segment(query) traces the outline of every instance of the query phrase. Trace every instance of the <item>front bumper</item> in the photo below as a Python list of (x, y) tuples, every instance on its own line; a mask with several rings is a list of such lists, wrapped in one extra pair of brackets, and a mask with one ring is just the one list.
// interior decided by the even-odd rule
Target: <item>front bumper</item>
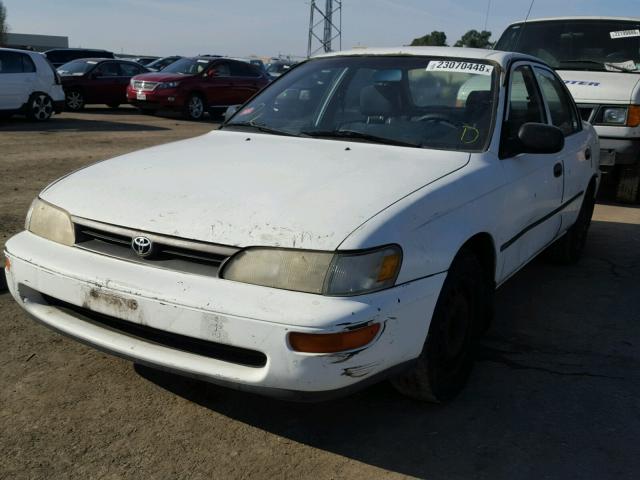
[[(5, 253), (12, 265), (7, 275), (9, 289), (16, 300), (29, 314), (45, 325), (99, 349), (145, 364), (227, 386), (269, 395), (295, 399), (321, 399), (349, 392), (395, 372), (419, 356), (445, 273), (369, 295), (347, 298), (335, 298), (273, 289), (141, 265), (57, 244), (24, 231), (8, 241)], [(262, 353), (266, 359), (262, 366), (252, 366), (166, 346), (118, 331), (91, 321), (92, 313), (102, 314), (174, 335)], [(292, 351), (287, 342), (288, 332), (326, 333), (342, 331), (372, 322), (380, 322), (382, 331), (373, 342), (360, 350), (335, 354), (306, 354)], [(49, 299), (55, 299), (85, 310), (87, 315), (59, 307)]]
[[(153, 110), (178, 110), (184, 108), (185, 98), (178, 90), (164, 90), (160, 93), (154, 91), (146, 92), (138, 92), (128, 87), (127, 92), (127, 100), (130, 104), (139, 108)], [(138, 99), (138, 93), (143, 93), (145, 97), (145, 100)]]

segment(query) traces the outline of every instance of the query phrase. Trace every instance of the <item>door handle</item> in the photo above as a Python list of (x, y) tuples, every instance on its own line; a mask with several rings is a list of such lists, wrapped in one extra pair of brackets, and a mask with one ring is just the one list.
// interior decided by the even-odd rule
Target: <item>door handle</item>
[(561, 163), (556, 163), (553, 168), (554, 177), (559, 177), (561, 176), (563, 172), (563, 168)]
[(591, 148), (587, 147), (584, 154), (586, 160), (590, 160), (591, 158)]

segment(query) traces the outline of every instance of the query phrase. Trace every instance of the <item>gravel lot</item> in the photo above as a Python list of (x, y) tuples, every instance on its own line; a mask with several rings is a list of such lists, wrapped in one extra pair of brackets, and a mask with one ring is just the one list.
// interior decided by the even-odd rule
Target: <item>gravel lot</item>
[[(6, 293), (0, 294), (0, 479), (87, 479), (258, 478), (369, 479), (373, 478), (490, 479), (640, 478), (640, 208), (598, 205), (584, 260), (574, 267), (559, 267), (537, 260), (505, 285), (497, 295), (497, 319), (483, 342), (470, 384), (459, 399), (444, 407), (427, 406), (400, 397), (385, 383), (350, 397), (323, 404), (290, 404), (231, 391), (141, 367), (113, 358), (57, 335), (27, 318)], [(202, 134), (214, 128), (214, 124), (138, 115), (133, 109), (109, 110), (105, 108), (58, 116), (46, 125), (35, 125), (18, 118), (0, 122), (0, 233), (1, 242), (20, 230), (30, 201), (48, 182), (83, 165), (148, 146)]]

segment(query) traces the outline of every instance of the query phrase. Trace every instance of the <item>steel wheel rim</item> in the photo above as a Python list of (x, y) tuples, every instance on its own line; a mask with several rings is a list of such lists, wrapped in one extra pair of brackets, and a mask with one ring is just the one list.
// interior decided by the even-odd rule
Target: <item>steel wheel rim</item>
[(38, 95), (34, 100), (32, 106), (32, 111), (35, 118), (39, 120), (44, 120), (49, 119), (53, 112), (53, 107), (52, 102), (48, 96), (44, 95)]
[(194, 97), (190, 100), (189, 105), (189, 112), (192, 118), (199, 118), (202, 116), (203, 112), (203, 105), (201, 99), (198, 97)]
[(70, 92), (67, 96), (67, 103), (70, 108), (75, 109), (79, 108), (82, 104), (82, 97), (80, 93), (78, 92)]

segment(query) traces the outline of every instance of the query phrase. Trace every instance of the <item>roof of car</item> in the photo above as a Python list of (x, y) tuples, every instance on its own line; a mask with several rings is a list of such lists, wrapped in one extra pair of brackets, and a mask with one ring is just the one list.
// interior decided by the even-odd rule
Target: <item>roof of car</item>
[[(640, 22), (640, 17), (628, 17), (606, 16), (560, 16), (558, 17), (551, 17), (531, 19), (526, 20), (526, 24), (527, 23), (554, 21), (581, 20), (594, 20), (617, 21), (635, 21)], [(520, 21), (514, 22), (510, 25), (524, 24), (525, 20)]]
[(388, 56), (426, 56), (458, 58), (477, 59), (481, 59), (494, 61), (504, 66), (513, 60), (519, 59), (533, 60), (539, 62), (541, 61), (535, 57), (524, 54), (512, 52), (506, 52), (495, 50), (453, 47), (408, 47), (384, 48), (360, 48), (344, 51), (327, 53), (313, 58), (320, 58), (344, 56), (367, 56), (371, 55)]
[(0, 51), (8, 51), (20, 53), (29, 55), (38, 56), (43, 56), (45, 55), (41, 52), (33, 51), (34, 50), (17, 49), (0, 47)]
[(47, 53), (57, 51), (87, 51), (100, 52), (113, 53), (109, 51), (104, 49), (86, 48), (55, 48), (53, 49), (47, 50), (47, 51), (43, 53)]

